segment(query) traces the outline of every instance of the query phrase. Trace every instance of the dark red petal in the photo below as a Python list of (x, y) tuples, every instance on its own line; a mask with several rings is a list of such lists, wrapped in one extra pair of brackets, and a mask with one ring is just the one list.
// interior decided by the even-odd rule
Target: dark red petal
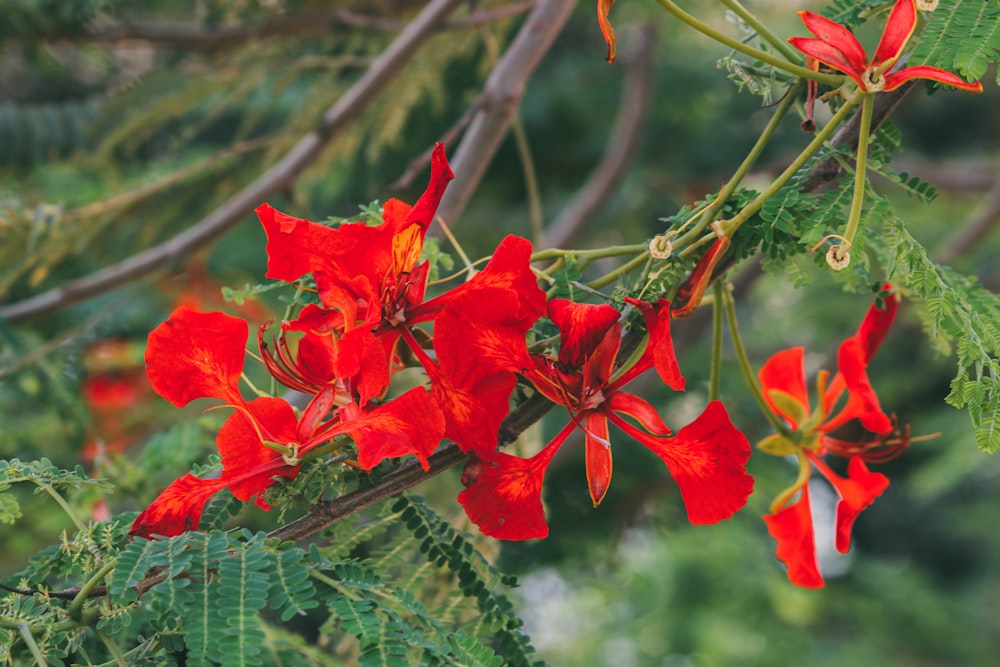
[(808, 490), (808, 484), (803, 486), (799, 501), (773, 514), (763, 516), (769, 535), (777, 541), (776, 557), (786, 565), (788, 577), (791, 583), (806, 588), (821, 588), (825, 585), (818, 566)]
[(853, 456), (848, 463), (848, 478), (839, 477), (816, 454), (808, 453), (809, 459), (834, 487), (840, 496), (840, 501), (837, 506), (836, 517), (836, 549), (843, 554), (850, 550), (852, 529), (857, 516), (889, 487), (889, 480), (885, 475), (870, 472), (860, 456)]
[(517, 383), (514, 373), (501, 373), (473, 381), (469, 385), (456, 384), (454, 379), (445, 375), (435, 376), (430, 393), (445, 415), (446, 425), (444, 437), (454, 441), (464, 453), (472, 451), (484, 455), (493, 452), (498, 444), (498, 434), (501, 423), (510, 411), (510, 395)]
[[(793, 429), (798, 429), (801, 417), (810, 413), (808, 393), (805, 380), (804, 361), (804, 348), (796, 347), (784, 350), (771, 356), (760, 369), (759, 376), (764, 396), (772, 410), (787, 420)], [(803, 408), (800, 415), (789, 414), (780, 408), (770, 395), (772, 391), (782, 392)]]
[(916, 25), (917, 15), (915, 0), (897, 0), (890, 14), (871, 63), (871, 67), (877, 67), (886, 61), (898, 58), (914, 30)]
[(670, 331), (671, 310), (669, 301), (660, 298), (655, 306), (646, 302), (626, 297), (627, 302), (639, 308), (643, 315), (649, 337), (649, 344), (643, 355), (633, 368), (615, 382), (615, 386), (621, 386), (640, 372), (644, 372), (650, 365), (655, 366), (660, 379), (675, 391), (685, 391), (685, 380), (682, 375), (675, 354)]
[(887, 74), (883, 91), (890, 91), (899, 87), (908, 81), (919, 79), (932, 80), (958, 89), (967, 92), (979, 93), (984, 90), (980, 81), (970, 83), (960, 76), (941, 69), (929, 66), (913, 66)]
[[(868, 65), (868, 58), (863, 48), (857, 39), (848, 29), (833, 21), (821, 15), (806, 11), (801, 11), (799, 15), (808, 30), (821, 40), (843, 55), (844, 60), (847, 64), (850, 71), (860, 73), (864, 71)], [(823, 63), (823, 59), (806, 51), (807, 55), (813, 55)]]
[(428, 458), (436, 449), (444, 433), (445, 420), (435, 401), (423, 387), (417, 387), (370, 411), (365, 411), (339, 428), (335, 433), (348, 433), (355, 441), (358, 451), (358, 462), (365, 470), (370, 470), (386, 459), (402, 457), (411, 454), (416, 456), (424, 470), (429, 470)]
[(262, 439), (285, 446), (294, 446), (297, 442), (296, 428), (298, 419), (288, 402), (278, 398), (259, 398), (247, 403), (246, 409), (253, 418), (253, 423), (244, 411), (237, 411), (228, 418), (217, 435), (216, 444), (222, 457), (223, 469), (221, 479), (235, 497), (244, 502), (261, 493), (271, 486), (276, 475), (294, 479), (300, 467), (287, 465), (279, 452), (264, 445)]
[(635, 395), (621, 391), (617, 391), (606, 397), (608, 408), (620, 414), (625, 414), (639, 422), (647, 430), (655, 435), (670, 436), (672, 431), (665, 425), (656, 409), (650, 403)]
[(525, 460), (502, 452), (495, 452), (482, 459), (472, 454), (462, 481), (469, 484), (458, 496), (458, 501), (464, 508), (471, 521), (477, 525), (483, 534), (499, 539), (514, 540), (541, 539), (549, 535), (541, 498), (541, 491), (546, 469), (556, 451), (576, 426), (571, 422), (539, 453)]
[(384, 394), (390, 382), (390, 361), (387, 356), (386, 350), (381, 341), (367, 329), (359, 327), (346, 332), (340, 340), (336, 368), (337, 377), (351, 380), (353, 389), (358, 394), (361, 406), (365, 406), (371, 400)]
[(192, 530), (198, 530), (201, 515), (205, 504), (210, 497), (224, 488), (227, 484), (220, 479), (201, 479), (189, 474), (172, 482), (135, 520), (130, 529), (129, 534), (150, 539), (154, 535), (170, 537)]
[(598, 0), (597, 9), (598, 18), (601, 31), (607, 44), (607, 54), (606, 59), (608, 63), (614, 63), (616, 56), (616, 36), (608, 17), (611, 8), (614, 4), (615, 0)]
[(793, 37), (788, 40), (794, 47), (816, 60), (848, 75), (862, 90), (866, 89), (862, 78), (865, 68), (855, 69), (840, 50), (820, 39)]
[(559, 357), (559, 362), (568, 369), (580, 369), (602, 341), (607, 333), (617, 324), (620, 314), (616, 309), (607, 304), (583, 304), (560, 298), (554, 298), (549, 301), (547, 306), (548, 316), (560, 330), (561, 338)]
[(335, 229), (306, 220), (293, 217), (277, 210), (265, 203), (256, 209), (257, 215), (265, 231), (267, 242), (268, 269), (265, 275), (269, 278), (285, 281), (294, 281), (315, 269), (325, 258), (351, 252), (356, 240), (339, 235)]
[(899, 295), (892, 291), (892, 286), (887, 283), (882, 288), (882, 292), (886, 293), (880, 305), (877, 301), (871, 305), (856, 334), (864, 352), (864, 362), (870, 361), (882, 343), (894, 320), (900, 301)]
[(745, 436), (732, 424), (722, 403), (714, 400), (695, 421), (681, 429), (674, 437), (668, 438), (647, 434), (615, 415), (609, 415), (613, 422), (660, 457), (665, 463), (678, 486), (690, 521), (694, 524), (711, 524), (730, 517), (743, 507), (753, 489), (754, 479), (747, 474), (744, 465), (750, 454), (750, 446)]
[(674, 318), (681, 318), (689, 316), (697, 309), (711, 280), (715, 268), (731, 244), (731, 237), (720, 235), (702, 256), (691, 273), (678, 289), (676, 294), (671, 312)]
[(245, 348), (249, 333), (245, 320), (219, 312), (203, 313), (182, 307), (175, 310), (167, 320), (155, 328), (149, 335), (145, 355), (147, 374), (154, 391), (177, 407), (182, 407), (194, 399), (208, 397), (217, 398), (228, 404), (238, 404), (242, 402), (237, 385), (244, 365)]
[(607, 418), (599, 412), (591, 411), (585, 415), (585, 425), (586, 473), (590, 495), (595, 508), (599, 505), (606, 494), (610, 484), (612, 473), (612, 456), (609, 439)]

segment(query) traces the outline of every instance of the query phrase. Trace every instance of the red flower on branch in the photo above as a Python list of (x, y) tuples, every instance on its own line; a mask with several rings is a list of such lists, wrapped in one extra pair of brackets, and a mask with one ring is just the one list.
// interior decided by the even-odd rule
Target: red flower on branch
[[(817, 563), (808, 489), (811, 468), (815, 467), (832, 485), (840, 497), (836, 514), (836, 549), (845, 554), (850, 548), (852, 527), (856, 517), (889, 486), (886, 476), (868, 471), (865, 459), (885, 460), (887, 445), (899, 452), (906, 445), (908, 435), (893, 441), (896, 424), (882, 409), (867, 374), (867, 366), (888, 332), (898, 307), (899, 298), (886, 283), (879, 300), (869, 310), (857, 332), (840, 345), (838, 357), (839, 372), (829, 382), (829, 373), (821, 370), (817, 379), (819, 406), (811, 410), (805, 376), (803, 347), (796, 347), (774, 354), (758, 372), (764, 396), (772, 410), (788, 424), (793, 433), (787, 437), (779, 433), (768, 437), (758, 445), (763, 451), (781, 456), (794, 454), (799, 458), (800, 472), (794, 484), (779, 495), (764, 518), (770, 534), (777, 542), (777, 558), (787, 565), (789, 580), (798, 585), (811, 588), (823, 587), (824, 582)], [(868, 441), (849, 443), (830, 435), (833, 431), (855, 420), (874, 436)], [(850, 457), (846, 478), (835, 474), (820, 457), (828, 453)]]
[(788, 41), (800, 51), (826, 65), (844, 73), (854, 80), (863, 92), (872, 93), (896, 89), (904, 83), (916, 79), (931, 80), (969, 92), (982, 92), (982, 86), (980, 82), (969, 83), (957, 75), (938, 68), (922, 65), (893, 70), (915, 28), (917, 19), (916, 0), (897, 0), (891, 11), (874, 56), (869, 60), (865, 50), (855, 36), (846, 28), (818, 14), (806, 11), (799, 13), (806, 27), (816, 38), (793, 37)]
[(662, 299), (655, 307), (640, 301), (629, 300), (643, 311), (651, 343), (635, 365), (616, 375), (615, 362), (621, 342), (620, 313), (609, 305), (586, 305), (555, 298), (548, 303), (548, 315), (559, 328), (563, 341), (557, 358), (534, 354), (523, 374), (543, 395), (566, 408), (571, 420), (545, 448), (528, 460), (500, 452), (475, 452), (462, 475), (467, 488), (458, 496), (467, 513), (485, 534), (502, 539), (518, 540), (547, 537), (548, 530), (541, 501), (541, 489), (546, 469), (553, 456), (577, 427), (584, 432), (588, 487), (595, 507), (602, 501), (610, 483), (612, 464), (609, 422), (662, 458), (678, 485), (691, 523), (706, 524), (728, 518), (744, 505), (754, 483), (743, 467), (751, 451), (745, 437), (732, 425), (722, 404), (713, 401), (693, 423), (673, 435), (653, 406), (639, 397), (621, 390), (624, 385), (654, 365), (662, 379), (675, 390), (683, 390), (684, 382), (675, 358), (669, 332), (669, 303)]

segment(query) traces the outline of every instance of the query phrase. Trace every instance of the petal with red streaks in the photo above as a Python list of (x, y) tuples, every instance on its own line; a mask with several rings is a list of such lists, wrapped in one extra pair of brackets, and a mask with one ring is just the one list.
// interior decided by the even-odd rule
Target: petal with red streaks
[(763, 517), (770, 536), (777, 541), (776, 558), (786, 565), (788, 578), (795, 585), (806, 588), (821, 588), (825, 585), (818, 566), (808, 490), (808, 483), (802, 487), (800, 498), (795, 503), (775, 513)]

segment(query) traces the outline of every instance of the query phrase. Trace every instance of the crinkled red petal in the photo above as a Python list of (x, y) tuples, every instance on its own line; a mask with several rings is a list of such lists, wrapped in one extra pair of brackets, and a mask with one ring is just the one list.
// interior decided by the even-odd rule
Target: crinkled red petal
[(226, 484), (222, 479), (202, 479), (189, 474), (174, 481), (142, 512), (136, 517), (129, 531), (131, 535), (147, 538), (155, 536), (172, 537), (189, 531), (198, 529), (203, 508), (210, 497), (225, 488)]
[(870, 472), (860, 455), (852, 457), (848, 464), (848, 478), (843, 478), (836, 474), (816, 454), (808, 453), (809, 457), (813, 464), (826, 478), (836, 490), (840, 497), (836, 512), (836, 549), (843, 554), (850, 550), (852, 529), (857, 516), (889, 487), (889, 479), (883, 474)]
[(431, 394), (445, 416), (446, 424), (444, 436), (457, 444), (462, 451), (486, 455), (494, 451), (498, 444), (498, 434), (501, 424), (510, 411), (510, 395), (517, 383), (514, 373), (498, 373), (465, 385), (457, 384), (447, 375), (436, 375), (431, 387)]
[(808, 483), (802, 489), (800, 497), (795, 503), (773, 514), (763, 516), (770, 536), (777, 541), (776, 558), (786, 565), (788, 578), (795, 585), (806, 588), (822, 588), (825, 584), (818, 565), (808, 490)]
[(346, 254), (351, 252), (356, 241), (338, 234), (335, 229), (306, 220), (294, 217), (277, 210), (265, 203), (258, 207), (255, 211), (264, 229), (267, 239), (266, 251), (268, 259), (267, 277), (277, 280), (294, 281), (320, 266), (324, 258)]
[(297, 443), (297, 418), (289, 403), (279, 398), (259, 398), (247, 403), (246, 408), (255, 423), (242, 411), (235, 412), (224, 423), (216, 438), (216, 444), (222, 457), (223, 469), (221, 479), (237, 499), (245, 502), (262, 493), (272, 485), (275, 475), (293, 479), (297, 474), (300, 466), (287, 466), (279, 452), (264, 445), (261, 438), (287, 447)]
[(351, 380), (351, 385), (359, 397), (360, 405), (365, 406), (371, 400), (383, 395), (390, 382), (390, 362), (385, 348), (381, 341), (367, 329), (359, 327), (346, 332), (340, 340), (336, 366), (336, 374), (338, 378)]
[(804, 359), (804, 348), (796, 347), (781, 351), (771, 356), (759, 370), (759, 376), (764, 396), (773, 411), (788, 421), (792, 429), (796, 429), (800, 426), (796, 415), (785, 414), (771, 398), (769, 392), (776, 390), (785, 393), (802, 406), (802, 414), (808, 415), (810, 411), (808, 393), (805, 380)]
[(580, 369), (604, 339), (607, 333), (617, 324), (620, 314), (616, 309), (607, 304), (583, 304), (560, 298), (550, 299), (547, 305), (547, 315), (559, 329), (561, 336), (559, 362), (567, 369)]
[(445, 419), (435, 402), (424, 387), (416, 387), (371, 411), (364, 411), (330, 434), (348, 433), (355, 441), (358, 452), (358, 462), (365, 470), (370, 470), (386, 459), (397, 458), (412, 454), (416, 457), (425, 471), (429, 469), (428, 457), (435, 451), (445, 431)]
[(244, 320), (219, 312), (202, 313), (182, 307), (176, 310), (149, 334), (145, 355), (147, 375), (154, 391), (177, 407), (182, 407), (194, 399), (207, 397), (216, 398), (228, 404), (242, 403), (238, 388), (238, 383), (244, 364), (245, 348), (249, 333), (248, 326)]

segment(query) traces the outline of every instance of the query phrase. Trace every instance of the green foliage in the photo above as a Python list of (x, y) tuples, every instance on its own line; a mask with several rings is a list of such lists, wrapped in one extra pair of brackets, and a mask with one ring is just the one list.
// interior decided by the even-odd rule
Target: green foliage
[(112, 485), (106, 480), (90, 478), (80, 466), (73, 470), (60, 469), (44, 458), (37, 461), (24, 462), (16, 458), (7, 460), (0, 459), (0, 523), (12, 524), (21, 517), (21, 508), (17, 498), (8, 492), (15, 483), (29, 482), (37, 486), (36, 492), (44, 491), (58, 495), (75, 492), (87, 487), (92, 487), (104, 492), (110, 491)]
[(971, 81), (981, 79), (990, 64), (1000, 61), (1000, 3), (995, 0), (985, 0), (981, 2), (964, 2), (960, 0), (941, 0), (936, 10), (930, 13), (913, 53), (913, 64), (924, 64), (958, 72)]

